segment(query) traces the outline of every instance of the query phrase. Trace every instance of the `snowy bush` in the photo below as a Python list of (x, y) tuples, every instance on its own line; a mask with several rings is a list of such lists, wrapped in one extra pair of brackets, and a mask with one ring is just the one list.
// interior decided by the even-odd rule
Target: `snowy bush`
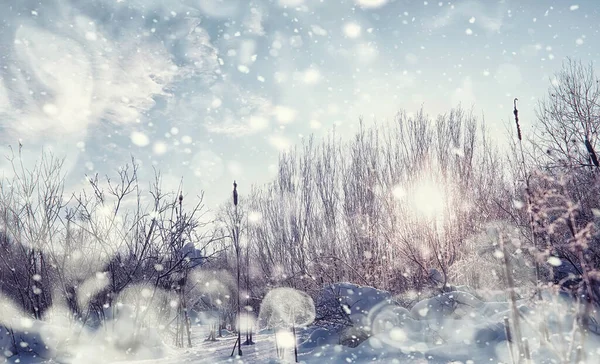
[(321, 325), (346, 326), (369, 326), (368, 317), (370, 310), (382, 302), (391, 302), (391, 293), (376, 289), (372, 287), (361, 286), (349, 283), (337, 283), (323, 287), (318, 297), (317, 306), (317, 316)]
[(262, 302), (258, 320), (261, 326), (269, 328), (280, 328), (303, 327), (312, 323), (315, 318), (315, 308), (312, 298), (305, 293), (291, 288), (282, 287), (273, 289), (267, 293)]

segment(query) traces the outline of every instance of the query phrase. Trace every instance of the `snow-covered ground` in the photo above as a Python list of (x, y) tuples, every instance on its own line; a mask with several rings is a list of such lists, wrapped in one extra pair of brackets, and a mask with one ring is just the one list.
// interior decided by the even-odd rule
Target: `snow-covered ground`
[[(370, 337), (354, 348), (340, 345), (340, 338), (338, 334), (324, 328), (306, 330), (298, 335), (299, 361), (305, 363), (366, 363), (370, 362), (405, 363), (511, 363), (509, 346), (506, 337), (505, 318), (512, 316), (510, 304), (504, 300), (495, 300), (503, 295), (487, 294), (488, 299), (466, 287), (459, 287), (454, 291), (420, 300), (409, 309), (399, 306), (388, 292), (341, 282), (324, 291), (334, 296), (358, 332), (368, 332)], [(570, 362), (575, 360), (577, 348), (581, 343), (579, 335), (573, 330), (576, 305), (569, 297), (545, 292), (542, 303), (532, 299), (522, 299), (517, 302), (522, 336), (527, 339), (528, 351), (534, 363), (562, 363), (570, 354)], [(272, 333), (259, 334), (255, 336), (256, 346), (244, 348), (244, 357), (234, 359), (230, 356), (236, 337), (224, 338), (217, 342), (201, 342), (207, 335), (199, 325), (194, 330), (195, 348), (169, 352), (166, 357), (153, 362), (227, 363), (231, 362), (266, 363), (293, 362), (293, 349), (286, 350), (286, 360), (277, 360), (274, 337)], [(587, 363), (597, 363), (600, 356), (598, 330), (592, 324), (590, 333), (584, 341), (583, 350)], [(549, 341), (543, 342), (544, 331), (548, 333)], [(284, 342), (279, 334), (279, 343)]]
[[(242, 345), (243, 355), (241, 360), (235, 360), (237, 356), (237, 348), (235, 349), (236, 355), (231, 356), (232, 350), (237, 338), (236, 334), (220, 338), (216, 341), (204, 341), (208, 335), (208, 326), (197, 325), (192, 327), (192, 335), (193, 347), (189, 348), (175, 349), (171, 348), (167, 350), (164, 357), (155, 360), (129, 361), (123, 363), (139, 364), (144, 363), (158, 363), (165, 364), (188, 363), (209, 364), (239, 362), (252, 363), (269, 363), (271, 359), (276, 358), (276, 352), (274, 342), (273, 335), (263, 334), (255, 334), (254, 339), (256, 345), (246, 346)], [(293, 359), (293, 351), (288, 351), (288, 355)]]
[[(456, 287), (451, 291), (417, 301), (410, 309), (400, 306), (391, 294), (369, 287), (363, 287), (348, 283), (340, 283), (324, 288), (322, 295), (331, 308), (337, 307), (353, 326), (341, 332), (323, 327), (311, 327), (297, 330), (298, 360), (303, 363), (364, 363), (373, 362), (398, 363), (512, 363), (507, 339), (505, 321), (512, 314), (509, 302), (495, 299), (503, 295), (483, 295), (466, 287)], [(142, 334), (142, 340), (127, 341), (121, 345), (111, 344), (111, 340), (120, 340), (116, 333), (96, 341), (89, 335), (77, 345), (71, 346), (61, 362), (90, 364), (116, 361), (129, 364), (156, 363), (194, 363), (205, 364), (228, 363), (281, 363), (294, 362), (293, 337), (287, 326), (276, 334), (271, 330), (264, 330), (254, 335), (255, 346), (242, 346), (243, 357), (231, 356), (237, 336), (230, 333), (216, 341), (207, 341), (209, 325), (192, 325), (192, 347), (178, 349), (159, 342), (149, 327)], [(583, 355), (587, 364), (600, 362), (600, 328), (596, 325), (598, 313), (592, 310), (589, 334), (583, 340), (577, 332), (575, 322), (577, 306), (569, 296), (544, 291), (542, 302), (532, 299), (522, 299), (517, 302), (522, 337), (527, 339), (528, 351), (533, 363), (556, 363), (573, 362), (578, 355)], [(29, 326), (32, 331), (18, 339), (38, 349), (53, 343), (47, 339), (57, 335), (47, 323), (36, 322)], [(277, 299), (269, 303), (283, 308), (278, 310), (274, 307), (262, 310), (278, 316), (269, 322), (281, 322), (282, 313), (303, 306), (290, 304), (277, 305)], [(6, 360), (15, 363), (52, 363), (57, 362), (16, 355)], [(106, 356), (124, 345), (137, 345), (137, 352), (120, 351), (118, 360)], [(62, 344), (46, 350), (51, 353), (63, 350)], [(283, 359), (278, 358), (277, 348), (285, 348)], [(356, 345), (340, 345), (349, 343), (354, 336)], [(308, 317), (295, 311), (295, 317)], [(127, 323), (127, 317), (122, 317), (120, 324)], [(307, 310), (315, 313), (313, 306)]]
[[(181, 349), (169, 349), (165, 356), (156, 360), (126, 361), (119, 363), (126, 364), (172, 364), (183, 363), (206, 364), (231, 363), (287, 363), (294, 362), (294, 349), (290, 347), (285, 350), (284, 359), (277, 359), (274, 335), (270, 333), (266, 334), (258, 334), (254, 336), (255, 345), (249, 346), (242, 346), (243, 356), (238, 358), (237, 353), (232, 357), (232, 352), (237, 336), (224, 337), (214, 342), (203, 341), (208, 335), (208, 328), (204, 326), (193, 326), (192, 334), (194, 347)], [(304, 349), (300, 345), (298, 361), (302, 363), (363, 363), (384, 359), (388, 362), (409, 363), (446, 363), (448, 360), (432, 361), (433, 357), (425, 361), (423, 354), (406, 354), (399, 352), (383, 352), (378, 348), (371, 345), (354, 349), (334, 344), (315, 347), (311, 349)]]

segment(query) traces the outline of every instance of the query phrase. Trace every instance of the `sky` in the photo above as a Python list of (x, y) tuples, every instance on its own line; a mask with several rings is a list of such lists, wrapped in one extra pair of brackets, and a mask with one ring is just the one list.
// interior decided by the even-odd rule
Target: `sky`
[[(4, 0), (0, 1), (0, 154), (6, 155), (21, 142), (25, 164), (33, 164), (45, 149), (64, 159), (69, 190), (83, 185), (85, 175), (113, 173), (134, 155), (141, 165), (140, 178), (147, 186), (156, 168), (161, 171), (165, 189), (175, 189), (183, 177), (185, 194), (193, 196), (204, 190), (208, 208), (229, 199), (234, 178), (243, 194), (253, 184), (263, 184), (275, 175), (278, 155), (312, 134), (321, 139), (334, 129), (343, 138), (353, 134), (362, 115), (365, 124), (389, 122), (399, 110), (415, 112), (421, 108), (432, 117), (460, 104), (485, 118), (489, 130), (500, 142), (512, 124), (512, 99), (518, 96), (521, 122), (526, 133), (534, 126), (536, 102), (543, 97), (566, 56), (588, 62), (599, 58), (600, 5), (596, 0), (564, 1), (522, 1), (303, 0)], [(0, 175), (11, 175), (7, 159), (1, 158)]]

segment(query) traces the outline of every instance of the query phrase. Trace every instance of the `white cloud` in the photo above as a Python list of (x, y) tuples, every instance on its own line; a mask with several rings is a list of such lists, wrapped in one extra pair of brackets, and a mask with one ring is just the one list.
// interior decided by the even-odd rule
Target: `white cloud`
[(289, 44), (294, 48), (301, 48), (304, 44), (304, 40), (303, 42), (302, 36), (298, 35), (294, 35), (296, 36), (291, 36), (289, 39)]
[(251, 39), (246, 39), (241, 42), (239, 46), (238, 55), (239, 63), (243, 65), (248, 65), (254, 62), (256, 58), (256, 42)]
[(249, 118), (249, 122), (250, 128), (256, 131), (262, 130), (268, 127), (269, 123), (268, 119), (262, 116), (258, 115), (259, 116), (252, 116)]
[[(85, 132), (91, 120), (89, 116), (92, 112), (93, 81), (91, 81), (93, 73), (91, 58), (79, 44), (73, 39), (58, 36), (51, 32), (33, 25), (23, 25), (16, 30), (14, 42), (14, 51), (15, 63), (32, 77), (25, 77), (23, 72), (19, 72), (13, 67), (14, 80), (9, 90), (14, 103), (5, 109), (9, 116), (3, 119), (11, 119), (15, 121), (7, 125), (9, 134), (33, 141), (42, 138), (49, 138), (74, 134), (80, 135)], [(39, 100), (45, 100), (41, 105)]]
[(263, 26), (263, 22), (265, 17), (264, 11), (258, 8), (252, 7), (249, 14), (245, 18), (243, 23), (248, 32), (258, 36), (262, 36), (266, 34)]
[[(270, 118), (273, 112), (273, 107), (270, 101), (253, 92), (244, 89), (239, 85), (228, 81), (216, 84), (205, 93), (199, 93), (191, 97), (182, 99), (172, 105), (169, 114), (176, 120), (191, 125), (197, 123), (198, 118), (202, 118), (203, 122), (202, 126), (211, 133), (227, 135), (231, 137), (240, 137), (253, 134), (265, 128), (268, 123), (262, 120)], [(211, 112), (205, 115), (199, 115), (197, 111), (209, 108), (216, 97), (220, 100), (218, 112)]]
[(293, 7), (302, 5), (304, 2), (304, 0), (278, 0), (278, 5), (284, 7)]
[[(205, 29), (192, 23), (187, 27), (183, 27), (183, 29), (188, 29), (184, 34), (177, 34), (175, 35), (182, 38), (178, 41), (184, 52), (186, 62), (188, 66), (178, 70), (178, 78), (193, 77), (200, 77), (212, 81), (212, 76), (221, 68), (218, 59), (218, 50), (211, 42), (210, 36)], [(188, 27), (194, 30), (189, 31)]]
[(383, 6), (387, 4), (389, 0), (355, 0), (356, 4), (357, 4), (362, 7), (367, 8), (378, 8)]
[(223, 117), (217, 120), (211, 117), (207, 119), (204, 126), (208, 132), (216, 134), (226, 135), (233, 138), (246, 136), (255, 132), (258, 129), (253, 129), (247, 125), (249, 123), (244, 123), (238, 122), (238, 120), (228, 115), (227, 117)]
[(226, 18), (234, 16), (240, 9), (240, 8), (243, 3), (239, 0), (203, 0), (196, 3), (199, 8), (204, 14), (214, 18)]
[(314, 25), (314, 23), (311, 27), (312, 32), (316, 35), (323, 36), (325, 36), (329, 33), (325, 29), (318, 25)]
[(475, 19), (477, 19), (476, 25), (489, 32), (496, 32), (502, 29), (504, 17), (504, 7), (501, 3), (496, 8), (493, 15), (489, 12), (482, 3), (471, 0), (458, 3), (451, 7), (445, 7), (444, 12), (430, 19), (423, 24), (428, 28), (433, 29), (438, 29), (453, 25), (458, 22), (467, 21), (472, 24), (475, 24)]
[(22, 72), (13, 71), (15, 79), (5, 94), (10, 93), (12, 103), (0, 99), (0, 112), (6, 113), (2, 119), (12, 121), (7, 127), (7, 132), (12, 135), (26, 138), (30, 141), (72, 138), (82, 139), (90, 127), (103, 120), (119, 126), (137, 122), (145, 112), (154, 106), (154, 97), (165, 93), (165, 89), (178, 75), (179, 70), (173, 63), (169, 54), (160, 43), (147, 41), (124, 28), (122, 38), (110, 39), (108, 32), (98, 26), (89, 18), (74, 14), (72, 18), (62, 19), (74, 23), (72, 31), (57, 32), (24, 22), (15, 32), (13, 58), (20, 68), (32, 76), (25, 78)]
[(8, 95), (8, 91), (5, 86), (1, 83), (0, 84), (0, 113), (7, 113), (10, 108), (10, 101)]
[(96, 83), (97, 87), (93, 104), (99, 115), (105, 118), (109, 118), (115, 124), (127, 124), (135, 122), (141, 117), (143, 111), (148, 110), (154, 106), (154, 96), (165, 94), (164, 90), (166, 86), (170, 84), (177, 75), (177, 70), (164, 48), (150, 44), (143, 44), (144, 50), (135, 41), (130, 44), (120, 44), (121, 48), (118, 55), (113, 58), (106, 60), (107, 67), (103, 67), (99, 78)]
[[(3, 55), (10, 61), (2, 71), (4, 82), (0, 82), (0, 127), (3, 131), (3, 138), (13, 145), (21, 138), (23, 142), (23, 152), (27, 162), (32, 163), (39, 158), (41, 147), (66, 158), (63, 171), (71, 178), (80, 178), (82, 171), (72, 169), (96, 158), (102, 158), (102, 148), (109, 154), (122, 152), (129, 143), (119, 144), (118, 138), (125, 137), (138, 146), (151, 146), (156, 156), (166, 153), (170, 147), (163, 141), (151, 142), (145, 120), (150, 117), (157, 97), (167, 101), (166, 112), (175, 104), (171, 93), (181, 81), (193, 80), (194, 85), (208, 85), (219, 71), (217, 52), (205, 30), (199, 26), (198, 11), (193, 11), (184, 17), (186, 6), (179, 2), (160, 0), (130, 0), (125, 4), (106, 0), (103, 9), (113, 14), (116, 21), (98, 21), (82, 14), (93, 14), (84, 9), (92, 5), (58, 0), (51, 7), (41, 4), (34, 23), (29, 15), (10, 19), (14, 27), (5, 33), (15, 38), (3, 38), (11, 44), (0, 44), (8, 53)], [(166, 35), (164, 31), (167, 17), (181, 16)], [(150, 32), (144, 23), (143, 14), (149, 20), (156, 19), (156, 32)], [(112, 165), (104, 165), (95, 159), (92, 165), (100, 171), (110, 169)], [(124, 14), (122, 10), (128, 13), (135, 11), (141, 16), (127, 17), (127, 21), (121, 21)], [(182, 138), (182, 144), (193, 142), (190, 136)], [(191, 115), (198, 115), (193, 104), (189, 109)], [(171, 53), (173, 43), (177, 44), (177, 53)], [(6, 163), (0, 161), (0, 170), (6, 169)], [(1, 148), (0, 153), (7, 152), (6, 148)], [(52, 22), (44, 21), (51, 16)]]

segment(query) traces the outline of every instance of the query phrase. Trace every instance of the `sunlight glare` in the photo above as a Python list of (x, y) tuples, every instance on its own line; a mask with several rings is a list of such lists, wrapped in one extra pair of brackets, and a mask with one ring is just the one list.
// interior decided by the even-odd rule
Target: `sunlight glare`
[(402, 187), (398, 185), (399, 186), (395, 186), (392, 191), (392, 195), (397, 199), (401, 199), (405, 197), (406, 195), (406, 191)]
[(251, 211), (250, 213), (249, 211), (248, 218), (249, 222), (253, 224), (260, 222), (262, 219), (262, 214), (258, 211)]
[(441, 214), (444, 207), (444, 196), (441, 190), (434, 183), (428, 182), (420, 185), (415, 191), (413, 196), (415, 209), (427, 217), (431, 218)]

